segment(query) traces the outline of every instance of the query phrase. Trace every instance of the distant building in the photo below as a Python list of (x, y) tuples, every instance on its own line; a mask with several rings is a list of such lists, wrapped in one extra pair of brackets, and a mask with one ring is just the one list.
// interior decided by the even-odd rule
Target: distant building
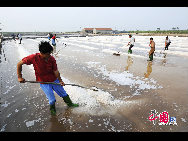
[(112, 28), (84, 28), (82, 31), (86, 33), (97, 34), (112, 34), (113, 32)]
[(85, 33), (92, 33), (93, 35), (93, 28), (84, 28), (82, 31)]

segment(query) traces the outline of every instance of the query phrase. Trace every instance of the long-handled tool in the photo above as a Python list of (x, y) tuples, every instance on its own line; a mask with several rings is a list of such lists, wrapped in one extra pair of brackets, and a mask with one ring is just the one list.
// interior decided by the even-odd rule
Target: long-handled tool
[[(61, 49), (60, 48), (57, 53), (54, 54), (57, 55)], [(65, 46), (62, 48), (66, 48), (67, 47), (66, 43)], [(63, 44), (64, 46), (64, 43)]]
[(161, 50), (160, 54), (162, 54), (162, 51), (165, 51), (165, 48)]
[[(62, 85), (60, 83), (48, 82), (34, 81), (26, 81), (25, 79), (25, 82), (34, 83), (40, 83), (45, 84), (49, 84)], [(88, 88), (75, 84), (64, 84), (67, 85), (75, 86), (79, 87), (92, 90), (94, 91), (98, 91), (98, 88), (94, 86), (92, 88)]]
[[(120, 51), (120, 50), (116, 52), (118, 53), (113, 53), (113, 55), (118, 56), (120, 56)], [(122, 47), (119, 48), (123, 48), (125, 45)], [(127, 44), (127, 46), (128, 46), (128, 45)]]

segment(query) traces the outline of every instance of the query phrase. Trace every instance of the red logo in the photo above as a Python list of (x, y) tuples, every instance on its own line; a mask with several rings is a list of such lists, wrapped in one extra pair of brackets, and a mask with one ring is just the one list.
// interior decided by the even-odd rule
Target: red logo
[[(169, 125), (174, 124), (172, 125), (177, 125), (176, 121), (176, 117), (171, 117), (169, 118), (169, 116), (168, 112), (166, 111), (163, 112), (157, 115), (157, 113), (155, 109), (153, 111), (152, 109), (148, 119), (150, 120), (148, 121), (153, 121), (154, 126), (156, 124), (156, 120), (159, 119), (159, 123), (160, 121), (159, 125), (168, 125), (168, 122), (169, 124)], [(170, 124), (169, 121), (169, 120), (170, 118)]]

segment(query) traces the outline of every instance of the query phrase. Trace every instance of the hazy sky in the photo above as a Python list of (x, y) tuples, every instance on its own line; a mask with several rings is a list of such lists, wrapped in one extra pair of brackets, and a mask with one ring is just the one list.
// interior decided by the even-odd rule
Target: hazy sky
[(99, 28), (104, 27), (112, 28), (114, 30), (155, 30), (159, 27), (162, 30), (168, 30), (174, 27), (179, 27), (179, 29), (188, 29), (188, 7), (0, 7), (0, 27), (5, 31), (11, 32), (40, 31), (60, 32), (73, 31), (78, 31), (84, 28), (95, 27)]

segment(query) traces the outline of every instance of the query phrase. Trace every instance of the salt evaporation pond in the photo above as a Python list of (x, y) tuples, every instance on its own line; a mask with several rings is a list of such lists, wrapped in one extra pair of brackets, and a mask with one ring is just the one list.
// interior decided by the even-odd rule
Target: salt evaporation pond
[[(172, 43), (167, 51), (161, 53), (164, 47), (164, 42), (165, 36), (153, 36), (156, 46), (156, 52), (152, 63), (147, 62), (149, 49), (149, 36), (135, 36), (136, 42), (131, 55), (127, 54), (128, 47), (125, 47), (129, 40), (128, 36), (96, 36), (94, 37), (81, 37), (59, 38), (57, 44), (57, 49), (58, 55), (55, 56), (61, 76), (64, 82), (78, 84), (90, 88), (93, 86), (99, 87), (99, 91), (94, 91), (77, 87), (69, 86), (64, 87), (67, 92), (70, 96), (73, 102), (78, 103), (80, 106), (74, 109), (68, 108), (61, 98), (56, 95), (57, 117), (51, 117), (47, 100), (39, 85), (27, 83), (21, 84), (17, 82), (16, 65), (19, 60), (28, 55), (38, 52), (38, 45), (42, 40), (49, 41), (45, 38), (31, 39), (23, 39), (22, 45), (14, 41), (5, 41), (2, 46), (1, 51), (1, 86), (2, 84), (1, 95), (2, 103), (1, 108), (2, 114), (0, 128), (2, 132), (17, 131), (55, 131), (70, 132), (74, 131), (78, 132), (87, 131), (101, 132), (108, 131), (122, 132), (147, 131), (188, 131), (186, 127), (187, 115), (187, 102), (188, 98), (187, 94), (188, 68), (187, 62), (188, 58), (188, 37), (170, 37)], [(171, 116), (176, 116), (178, 124), (178, 126), (164, 126), (154, 125), (148, 120), (149, 112), (155, 108), (159, 113), (163, 111), (168, 111)], [(34, 70), (32, 65), (27, 66), (23, 65), (23, 77), (28, 80), (35, 80)], [(120, 51), (121, 56), (113, 56), (112, 53)]]

